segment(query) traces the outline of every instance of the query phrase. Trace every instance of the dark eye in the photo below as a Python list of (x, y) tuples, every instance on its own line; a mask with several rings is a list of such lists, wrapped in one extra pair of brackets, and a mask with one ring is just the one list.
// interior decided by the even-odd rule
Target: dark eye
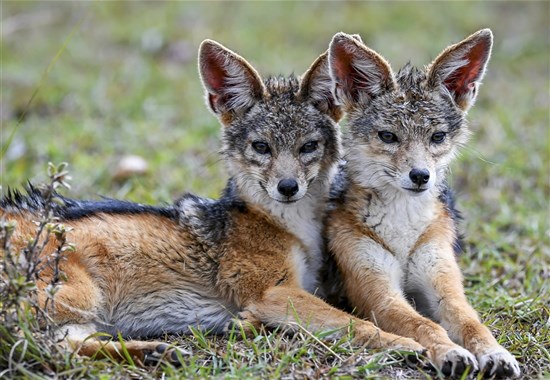
[(264, 142), (258, 141), (256, 141), (252, 143), (252, 146), (255, 151), (261, 154), (266, 154), (270, 153), (270, 149), (268, 144)]
[(300, 152), (303, 153), (311, 153), (317, 150), (318, 146), (318, 142), (316, 141), (311, 141), (306, 143), (300, 148)]
[(437, 132), (432, 135), (431, 140), (432, 142), (437, 144), (441, 143), (445, 140), (446, 136), (446, 133), (444, 132)]
[(379, 138), (385, 143), (387, 143), (389, 144), (398, 142), (398, 138), (397, 137), (394, 133), (387, 131), (382, 131), (378, 133)]

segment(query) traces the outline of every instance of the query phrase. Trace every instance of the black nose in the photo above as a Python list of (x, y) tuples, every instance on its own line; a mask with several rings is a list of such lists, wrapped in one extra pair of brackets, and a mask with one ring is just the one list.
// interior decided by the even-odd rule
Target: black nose
[(299, 188), (298, 184), (297, 183), (294, 179), (282, 179), (278, 184), (277, 188), (279, 192), (280, 193), (285, 196), (290, 197), (294, 195), (298, 192)]
[(420, 186), (425, 184), (429, 182), (430, 174), (429, 170), (425, 169), (412, 169), (409, 174), (409, 176), (412, 182), (417, 185)]

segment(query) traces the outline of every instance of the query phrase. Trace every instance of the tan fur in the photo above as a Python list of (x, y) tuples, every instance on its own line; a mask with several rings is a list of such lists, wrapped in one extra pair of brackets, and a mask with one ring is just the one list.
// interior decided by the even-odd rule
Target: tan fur
[[(291, 236), (277, 223), (271, 220), (268, 215), (264, 215), (260, 212), (254, 213), (236, 215), (234, 220), (236, 228), (232, 231), (228, 242), (226, 254), (220, 259), (221, 269), (219, 275), (219, 287), (221, 291), (227, 292), (226, 296), (231, 298), (240, 307), (245, 307), (262, 297), (263, 292), (269, 287), (284, 284), (297, 287), (297, 284), (292, 265), (287, 255), (280, 253), (290, 252), (293, 245), (300, 244), (295, 237)], [(247, 247), (246, 261), (242, 259), (243, 253), (243, 247)]]
[(449, 212), (443, 208), (442, 204), (437, 204), (437, 210), (433, 221), (420, 236), (410, 252), (411, 255), (424, 245), (436, 240), (441, 240), (441, 243), (446, 245), (451, 246), (457, 238), (454, 226), (454, 222), (449, 214)]
[(330, 217), (334, 220), (329, 224), (330, 228), (329, 233), (333, 231), (334, 241), (330, 243), (337, 245), (342, 244), (346, 245), (348, 243), (341, 238), (349, 232), (349, 236), (366, 237), (373, 240), (387, 251), (391, 253), (391, 250), (381, 237), (372, 230), (359, 221), (353, 211), (353, 207), (347, 207), (345, 208), (339, 208), (334, 210), (330, 213)]

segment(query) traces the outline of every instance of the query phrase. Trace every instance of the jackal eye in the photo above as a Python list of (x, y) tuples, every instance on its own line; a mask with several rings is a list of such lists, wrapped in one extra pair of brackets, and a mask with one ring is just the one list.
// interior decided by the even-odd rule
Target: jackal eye
[(266, 154), (270, 153), (270, 149), (268, 144), (264, 142), (258, 141), (256, 141), (252, 143), (252, 146), (255, 151), (261, 154)]
[(446, 136), (446, 133), (444, 132), (437, 132), (432, 135), (431, 140), (432, 142), (437, 144), (441, 143), (445, 140)]
[(398, 142), (398, 138), (397, 137), (394, 133), (387, 131), (382, 131), (378, 132), (378, 134), (379, 138), (385, 143), (387, 143), (389, 144)]
[(300, 153), (311, 153), (317, 150), (318, 146), (318, 142), (316, 141), (312, 141), (305, 143), (300, 149)]

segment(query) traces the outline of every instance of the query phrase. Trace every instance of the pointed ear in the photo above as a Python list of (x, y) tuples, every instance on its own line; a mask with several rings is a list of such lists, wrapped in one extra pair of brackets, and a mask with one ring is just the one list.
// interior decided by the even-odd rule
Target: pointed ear
[(350, 35), (343, 33), (337, 33), (333, 38), (329, 47), (329, 63), (330, 71), (333, 81), (335, 94), (338, 100), (342, 102), (348, 107), (352, 107), (359, 103), (367, 103), (370, 99), (395, 88), (396, 86), (391, 67), (385, 59), (374, 51), (365, 46), (358, 35)]
[(258, 73), (249, 65), (245, 59), (214, 41), (210, 40), (204, 40), (201, 45), (199, 51), (199, 73), (206, 92), (207, 106), (223, 121), (231, 120), (232, 116), (236, 114), (242, 114), (263, 97), (264, 86)]
[(328, 115), (337, 123), (343, 115), (341, 108), (336, 102), (333, 93), (332, 86), (332, 79), (329, 72), (328, 61), (328, 53), (325, 52), (315, 60), (315, 61), (303, 75), (300, 84), (299, 97), (305, 101), (308, 100), (320, 111)]
[(352, 34), (351, 37), (355, 38), (357, 41), (363, 44), (364, 44), (360, 35), (358, 34)]
[(475, 33), (459, 43), (450, 46), (446, 49), (432, 62), (428, 68), (428, 73), (429, 83), (434, 86), (442, 85), (448, 90), (456, 104), (461, 109), (466, 111), (474, 104), (478, 88), (484, 75), (491, 53), (493, 37), (492, 33), (490, 29), (484, 29)]

